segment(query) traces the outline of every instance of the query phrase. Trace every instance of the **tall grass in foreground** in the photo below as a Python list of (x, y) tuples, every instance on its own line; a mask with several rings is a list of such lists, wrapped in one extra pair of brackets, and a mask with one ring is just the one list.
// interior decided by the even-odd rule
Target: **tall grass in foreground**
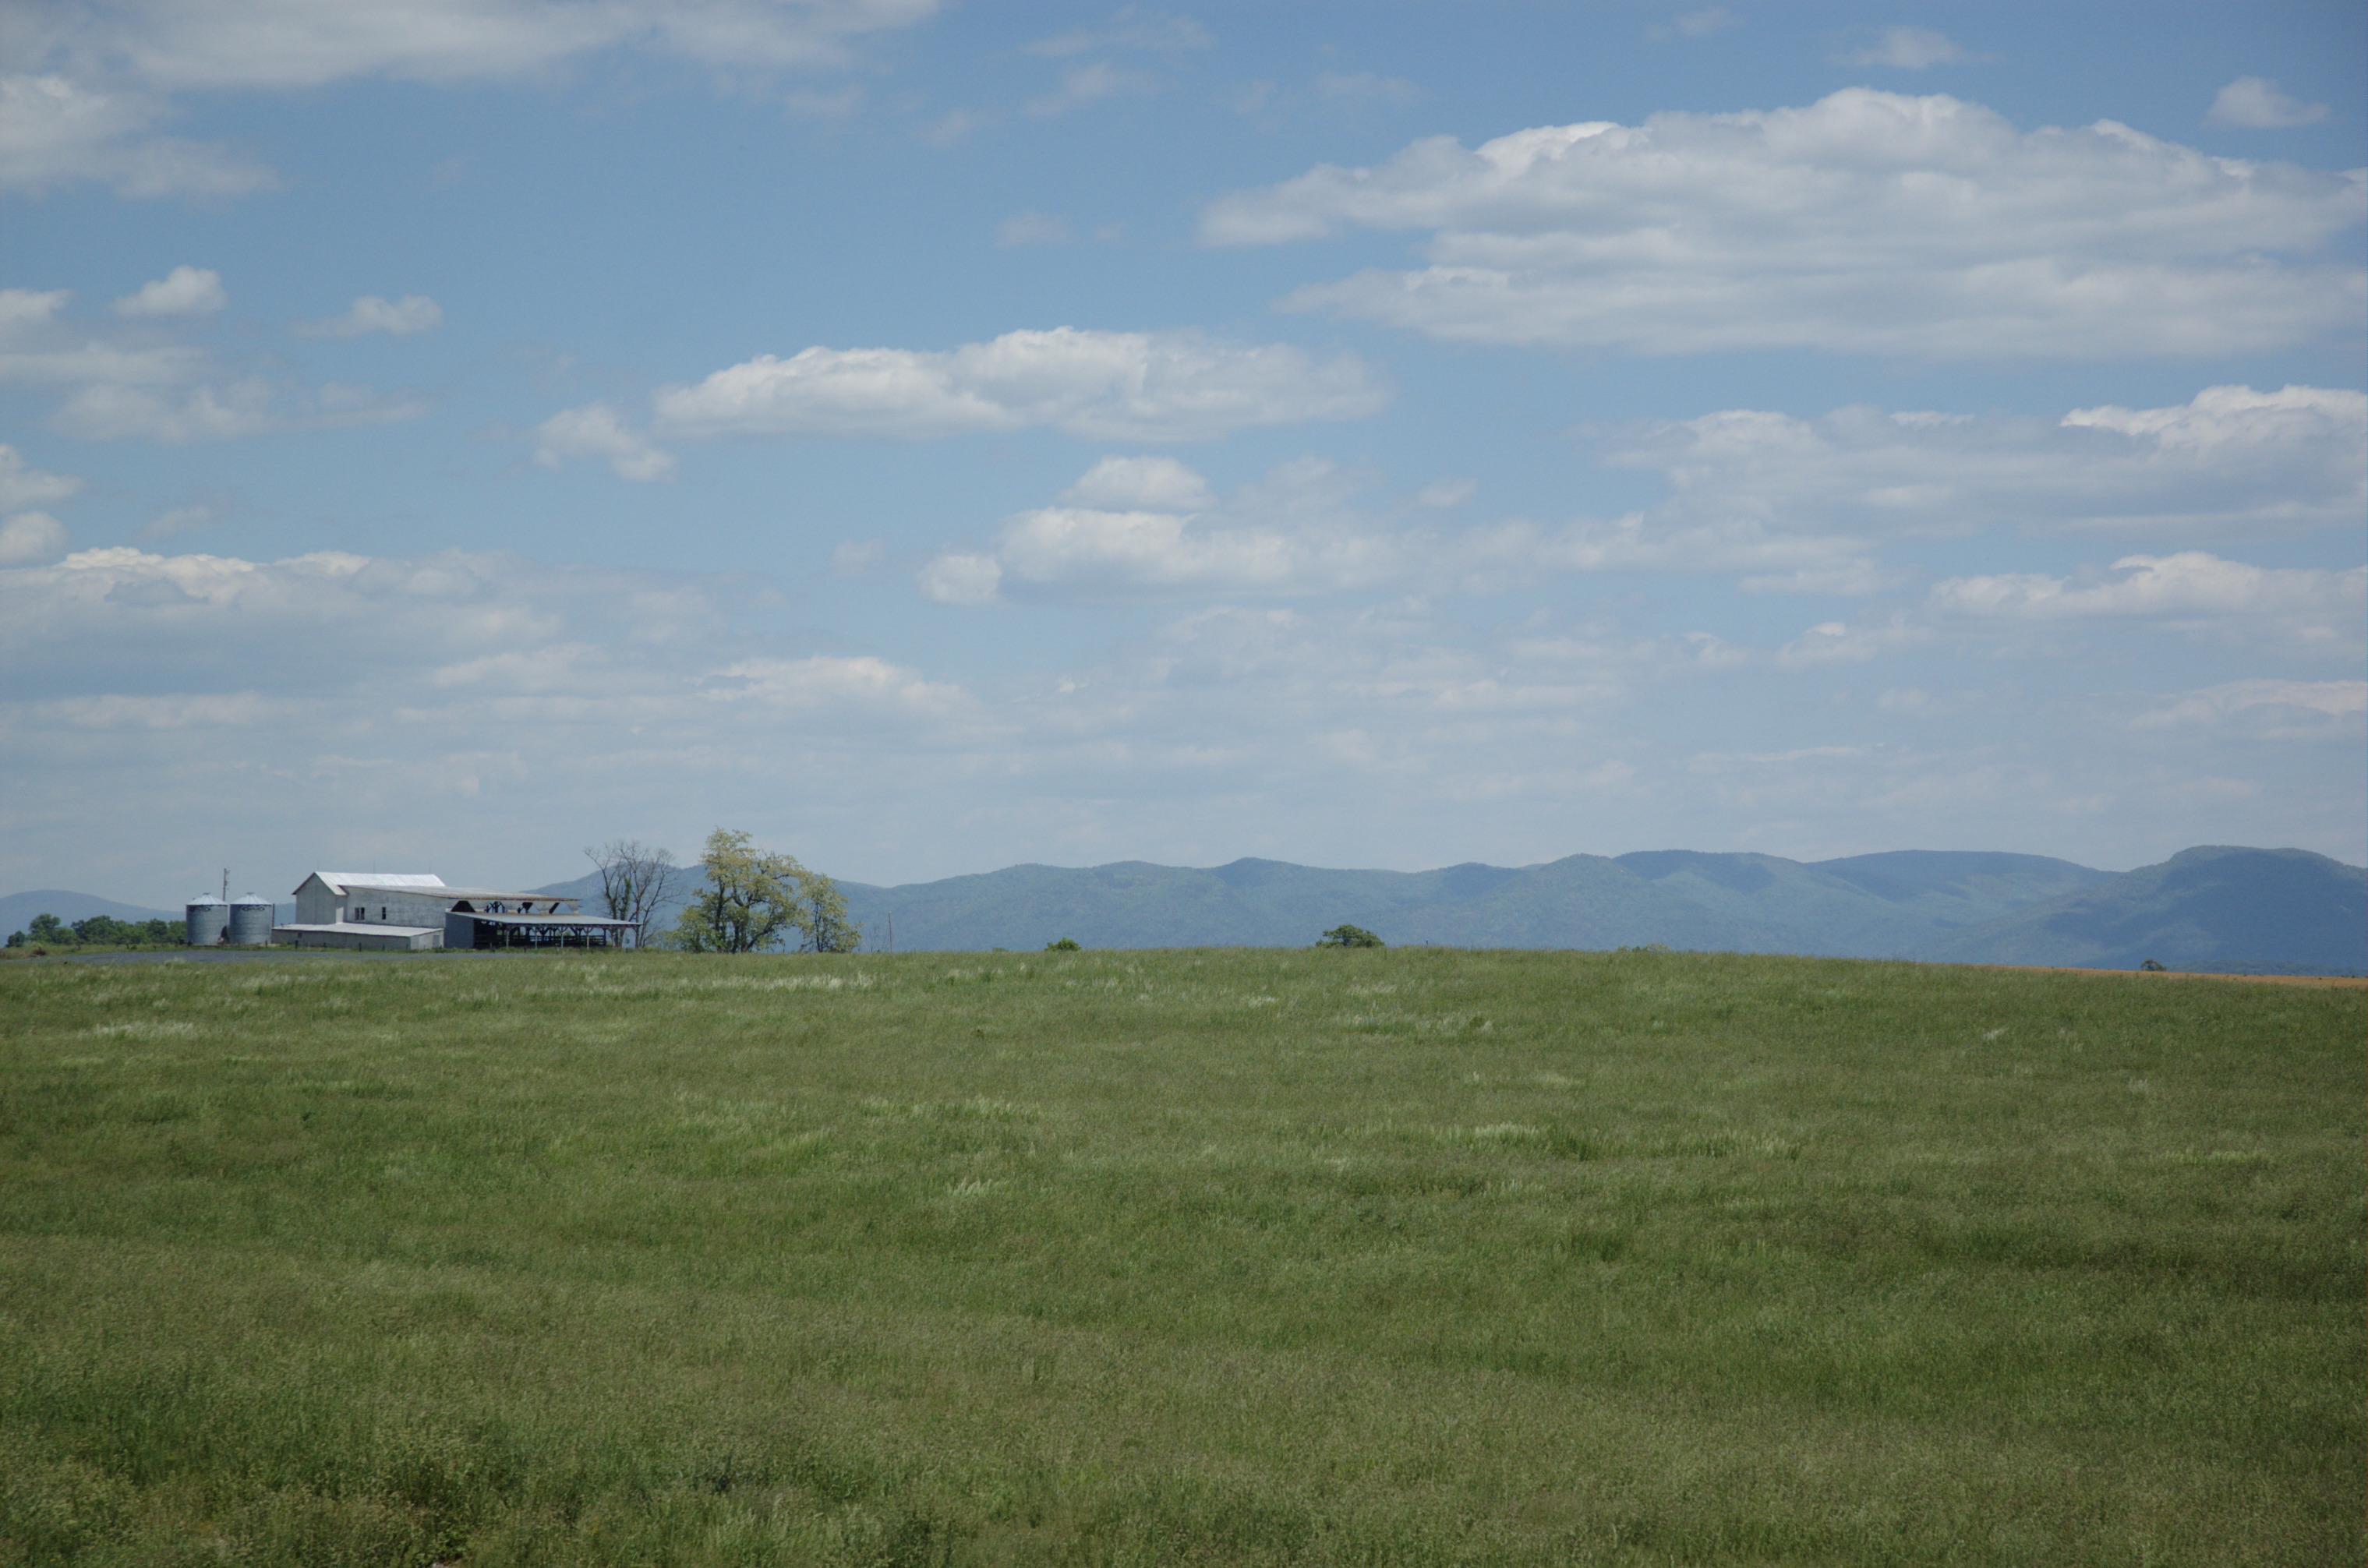
[(1121, 954), (704, 959), (659, 954), (0, 970), (0, 1562), (107, 1564), (2349, 1563), (2362, 1557), (2362, 993), (1723, 955), (1220, 950)]

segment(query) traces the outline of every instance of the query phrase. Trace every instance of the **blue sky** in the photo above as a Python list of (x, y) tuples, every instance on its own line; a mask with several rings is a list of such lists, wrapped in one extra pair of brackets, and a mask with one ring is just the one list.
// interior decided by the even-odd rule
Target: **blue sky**
[(0, 878), (169, 905), (233, 874), (274, 888), (319, 865), (536, 882), (574, 873), (585, 843), (635, 836), (689, 854), (720, 824), (862, 881), (918, 881), (1023, 861), (1220, 863), (1242, 855), (1399, 869), (1676, 846), (1821, 857), (1911, 846), (2027, 850), (2123, 869), (2198, 843), (2288, 844), (2368, 860), (2362, 12), (2346, 5), (947, 6), (928, 0), (416, 0), (361, 6), (287, 0), (33, 4), (0, 23)]

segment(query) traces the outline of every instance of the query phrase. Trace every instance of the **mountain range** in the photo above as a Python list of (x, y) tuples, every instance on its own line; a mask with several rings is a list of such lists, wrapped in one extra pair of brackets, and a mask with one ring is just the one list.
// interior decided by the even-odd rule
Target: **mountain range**
[[(1518, 869), (1472, 863), (1421, 872), (1326, 869), (1253, 858), (1206, 869), (1128, 861), (1085, 869), (1021, 864), (989, 873), (890, 887), (839, 883), (869, 948), (905, 950), (1032, 949), (1066, 936), (1090, 948), (1304, 945), (1341, 923), (1365, 927), (1393, 945), (1603, 949), (1624, 946), (2129, 969), (2149, 959), (2171, 968), (2234, 972), (2368, 973), (2368, 871), (2305, 850), (2202, 846), (2121, 875), (2044, 857), (1987, 852), (1898, 851), (1806, 863), (1768, 855), (1666, 850), (1606, 857), (1581, 855)], [(43, 910), (70, 921), (102, 913), (128, 921), (176, 915), (55, 890), (0, 897), (0, 931), (18, 929)], [(692, 867), (652, 929), (670, 928), (700, 872)], [(597, 874), (534, 890), (597, 901)]]
[[(1768, 855), (1666, 850), (1609, 858), (1581, 855), (1520, 869), (1472, 863), (1422, 872), (1326, 869), (1257, 858), (1201, 869), (1129, 861), (1081, 869), (1024, 864), (988, 873), (891, 887), (839, 883), (869, 947), (900, 950), (1034, 949), (1066, 936), (1090, 948), (1303, 945), (1343, 922), (1371, 929), (1390, 944), (1591, 949), (1661, 944), (1677, 949), (2122, 968), (2145, 962), (2234, 972), (2368, 973), (2368, 871), (2304, 850), (2203, 846), (2121, 875), (2044, 857), (1987, 852), (1898, 851), (1807, 863)], [(537, 891), (597, 897), (596, 875)], [(671, 926), (678, 897), (657, 925)]]

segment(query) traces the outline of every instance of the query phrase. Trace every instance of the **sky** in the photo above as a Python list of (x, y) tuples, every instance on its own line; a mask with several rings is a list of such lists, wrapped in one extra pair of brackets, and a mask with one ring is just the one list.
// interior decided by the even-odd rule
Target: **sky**
[(2289, 846), (2368, 861), (2368, 325), (2361, 6), (2350, 4), (1633, 4), (960, 5), (936, 0), (18, 0), (0, 21), (0, 891), (63, 887), (165, 908), (232, 881), (276, 893), (321, 866), (529, 886), (581, 873), (585, 846), (633, 837), (689, 858), (722, 825), (843, 879), (894, 884), (1034, 862), (1218, 865), (1241, 857), (1400, 869), (1674, 847), (1819, 858), (1906, 848), (2015, 850), (2125, 869), (2201, 843)]

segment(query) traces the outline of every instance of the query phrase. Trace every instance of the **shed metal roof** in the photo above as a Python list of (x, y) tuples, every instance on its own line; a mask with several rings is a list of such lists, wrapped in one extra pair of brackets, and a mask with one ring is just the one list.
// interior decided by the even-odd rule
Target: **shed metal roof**
[(312, 874), (335, 890), (341, 891), (349, 886), (366, 886), (373, 889), (396, 890), (442, 889), (445, 885), (440, 877), (431, 874), (359, 873), (320, 870)]

